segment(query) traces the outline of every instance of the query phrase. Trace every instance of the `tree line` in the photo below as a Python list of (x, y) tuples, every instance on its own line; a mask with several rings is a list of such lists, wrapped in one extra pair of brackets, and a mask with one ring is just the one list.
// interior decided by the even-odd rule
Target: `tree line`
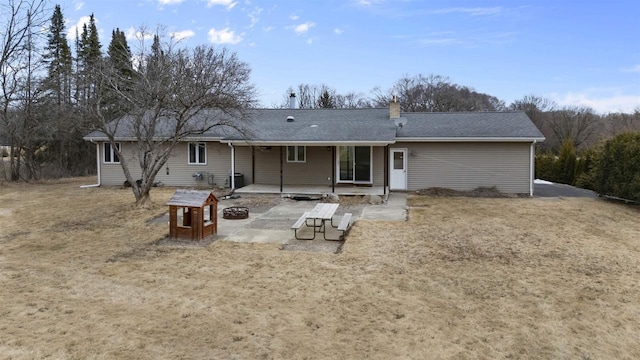
[(76, 34), (74, 43), (70, 45), (68, 41), (63, 17), (60, 6), (56, 6), (49, 18), (45, 0), (10, 0), (2, 5), (2, 15), (0, 19), (0, 46), (2, 50), (0, 57), (0, 130), (4, 144), (8, 146), (8, 164), (3, 163), (4, 177), (12, 181), (37, 179), (45, 174), (49, 177), (88, 175), (95, 172), (95, 152), (92, 145), (81, 139), (93, 127), (90, 119), (86, 115), (87, 109), (94, 104), (98, 96), (98, 79), (93, 69), (103, 56), (94, 17)]
[[(117, 126), (124, 115), (142, 130), (138, 131), (138, 164), (143, 171), (143, 186), (133, 189), (137, 199), (148, 195), (148, 188), (178, 140), (189, 134), (200, 133), (210, 129), (209, 125), (191, 129), (186, 124), (206, 108), (218, 109), (230, 116), (213, 123), (234, 126), (232, 119), (240, 119), (244, 109), (255, 106), (255, 92), (249, 81), (250, 68), (231, 52), (206, 46), (185, 49), (155, 33), (140, 29), (138, 47), (134, 56), (123, 31), (114, 29), (105, 52), (101, 43), (93, 14), (69, 44), (61, 8), (46, 9), (46, 0), (9, 0), (0, 5), (0, 139), (9, 148), (0, 168), (5, 178), (13, 181), (95, 174), (95, 145), (83, 140), (83, 136), (95, 129), (102, 129), (113, 144), (115, 155), (121, 157), (114, 140)], [(509, 104), (495, 97), (455, 83), (445, 75), (403, 75), (389, 89), (375, 88), (368, 94), (353, 92), (339, 93), (329, 85), (300, 84), (286, 90), (282, 103), (273, 107), (289, 107), (289, 93), (296, 93), (297, 108), (356, 108), (387, 107), (392, 96), (398, 97), (403, 112), (496, 111), (523, 110), (548, 139), (537, 147), (539, 160), (547, 157), (557, 160), (563, 146), (572, 145), (576, 160), (587, 159), (586, 152), (618, 134), (640, 130), (640, 106), (632, 113), (598, 114), (589, 107), (559, 106), (550, 99), (534, 95), (527, 95)], [(159, 144), (153, 141), (160, 119), (169, 116), (178, 119), (167, 141)], [(123, 169), (130, 183), (136, 183), (129, 170), (132, 165), (123, 159)], [(575, 183), (575, 172), (572, 179), (563, 181)]]

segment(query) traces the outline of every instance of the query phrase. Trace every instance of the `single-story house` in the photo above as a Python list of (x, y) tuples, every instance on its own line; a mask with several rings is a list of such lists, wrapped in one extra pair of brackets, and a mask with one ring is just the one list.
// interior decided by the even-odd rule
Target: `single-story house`
[[(533, 194), (535, 144), (545, 138), (523, 111), (493, 112), (401, 113), (399, 101), (390, 101), (390, 108), (348, 109), (256, 109), (250, 111), (250, 118), (243, 126), (246, 131), (239, 132), (220, 127), (200, 135), (185, 138), (174, 150), (164, 169), (155, 179), (169, 186), (205, 186), (213, 184), (243, 191), (291, 193), (302, 193), (306, 189), (318, 193), (380, 193), (439, 187), (463, 190), (494, 186), (500, 191), (507, 193)], [(126, 178), (105, 135), (96, 131), (84, 138), (97, 144), (99, 184), (120, 186)], [(117, 146), (135, 163), (133, 136), (123, 127), (116, 135)]]

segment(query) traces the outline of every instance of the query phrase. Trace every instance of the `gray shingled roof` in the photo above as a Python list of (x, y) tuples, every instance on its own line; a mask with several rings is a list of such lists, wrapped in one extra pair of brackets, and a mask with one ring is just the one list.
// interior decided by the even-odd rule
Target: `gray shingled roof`
[[(191, 138), (231, 141), (249, 140), (258, 143), (300, 143), (311, 142), (334, 143), (357, 142), (368, 143), (390, 143), (404, 139), (452, 139), (495, 138), (518, 139), (544, 139), (543, 135), (523, 112), (492, 112), (402, 113), (403, 126), (398, 128), (389, 116), (389, 109), (257, 109), (248, 111), (248, 119), (238, 122), (241, 132), (226, 126), (216, 127), (204, 134), (194, 136)], [(201, 113), (195, 122), (205, 122), (220, 117), (220, 112), (207, 111)], [(125, 139), (132, 137), (130, 126), (120, 125), (115, 138)], [(105, 136), (99, 132), (93, 132), (84, 139), (102, 140)], [(288, 122), (287, 117), (293, 117), (294, 122)]]
[[(388, 119), (388, 110), (383, 109), (263, 109), (252, 111), (253, 120), (249, 125), (249, 135), (251, 140), (259, 142), (334, 142), (338, 143), (345, 142), (379, 142), (390, 143), (394, 141), (395, 135), (395, 125)], [(228, 140), (240, 140), (240, 138), (229, 137)], [(291, 123), (286, 120), (290, 117), (294, 117)]]
[(406, 123), (398, 132), (397, 137), (421, 138), (419, 137), (433, 138), (544, 138), (542, 134), (523, 111), (515, 111), (513, 112), (476, 112), (420, 113), (402, 113), (402, 117), (407, 119)]

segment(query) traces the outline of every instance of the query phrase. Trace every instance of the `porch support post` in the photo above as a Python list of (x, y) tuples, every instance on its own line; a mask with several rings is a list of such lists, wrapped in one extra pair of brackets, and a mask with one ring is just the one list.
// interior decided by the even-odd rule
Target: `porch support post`
[(389, 181), (389, 160), (390, 162), (389, 155), (389, 145), (384, 146), (384, 169), (383, 194), (386, 195)]
[(232, 191), (235, 190), (235, 149), (232, 143), (228, 143), (228, 144), (231, 149), (231, 166), (230, 183), (230, 187)]
[(332, 156), (331, 160), (332, 176), (331, 175), (332, 183), (332, 193), (335, 193), (335, 187), (336, 179), (335, 181), (336, 171), (336, 146), (333, 146), (332, 149)]
[(255, 147), (253, 146), (251, 146), (252, 154), (252, 184), (255, 184)]
[(283, 146), (280, 146), (280, 193), (284, 192), (283, 191)]

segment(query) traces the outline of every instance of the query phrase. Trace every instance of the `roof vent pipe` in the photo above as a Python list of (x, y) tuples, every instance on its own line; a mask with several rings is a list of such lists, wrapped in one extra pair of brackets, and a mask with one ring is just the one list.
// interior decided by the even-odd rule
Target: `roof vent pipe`
[(286, 120), (288, 122), (294, 122), (294, 117), (292, 116), (288, 116)]
[(291, 109), (295, 109), (296, 107), (296, 97), (295, 93), (292, 92), (290, 95), (289, 102), (289, 108)]

